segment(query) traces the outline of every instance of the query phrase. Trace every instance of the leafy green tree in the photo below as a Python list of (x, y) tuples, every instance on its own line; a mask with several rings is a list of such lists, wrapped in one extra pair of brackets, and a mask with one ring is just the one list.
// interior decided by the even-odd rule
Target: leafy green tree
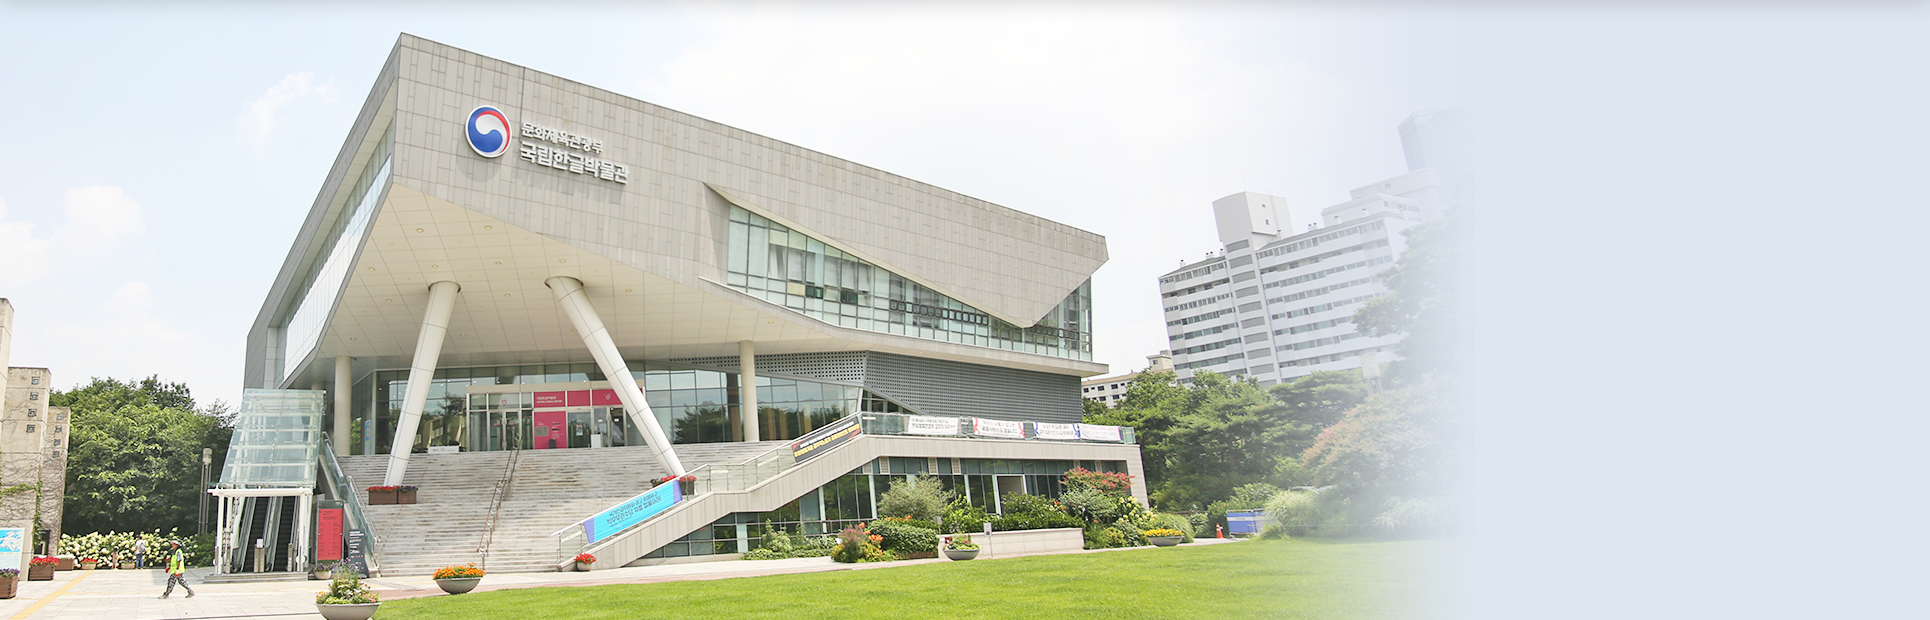
[(1362, 333), (1370, 335), (1407, 334), (1395, 347), (1395, 351), (1402, 359), (1390, 365), (1390, 375), (1397, 380), (1410, 380), (1451, 371), (1459, 361), (1454, 328), (1459, 319), (1455, 277), (1459, 256), (1458, 219), (1450, 216), (1412, 228), (1406, 232), (1408, 246), (1395, 264), (1379, 274), (1389, 293), (1371, 300), (1355, 313), (1353, 321)]
[(1437, 496), (1451, 487), (1452, 456), (1448, 437), (1451, 409), (1445, 403), (1435, 382), (1425, 382), (1386, 391), (1369, 398), (1365, 404), (1348, 412), (1340, 422), (1322, 432), (1317, 442), (1301, 456), (1316, 484), (1337, 486), (1333, 492), (1345, 497), (1379, 498)]
[(50, 405), (72, 407), (63, 530), (73, 532), (194, 529), (200, 497), (200, 458), (203, 447), (215, 450), (211, 474), (218, 476), (232, 432), (232, 417), (221, 401), (199, 410), (185, 384), (164, 382), (153, 376), (134, 382), (95, 378), (90, 384), (65, 392), (57, 391), (50, 395)]
[(889, 489), (878, 496), (877, 508), (880, 516), (891, 517), (908, 517), (922, 521), (934, 521), (946, 512), (948, 506), (956, 497), (955, 493), (945, 489), (941, 481), (928, 475), (919, 475), (908, 479), (892, 480)]

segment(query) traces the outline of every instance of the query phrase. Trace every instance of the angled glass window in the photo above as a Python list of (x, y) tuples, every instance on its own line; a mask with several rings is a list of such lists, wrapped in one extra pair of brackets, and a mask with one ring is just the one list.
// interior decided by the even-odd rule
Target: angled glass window
[(1092, 360), (1090, 280), (1081, 284), (1033, 327), (1019, 328), (968, 305), (737, 206), (731, 206), (727, 286), (836, 326), (1081, 360)]

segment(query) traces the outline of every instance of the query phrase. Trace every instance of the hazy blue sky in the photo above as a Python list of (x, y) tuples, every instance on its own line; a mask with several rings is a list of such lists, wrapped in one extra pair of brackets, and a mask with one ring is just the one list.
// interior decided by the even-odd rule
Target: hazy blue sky
[(1155, 276), (1216, 249), (1209, 201), (1242, 190), (1286, 195), (1299, 228), (1358, 186), (1405, 171), (1395, 125), (1413, 111), (1459, 105), (1453, 66), (1424, 49), (1452, 43), (1426, 15), (1320, 11), (1293, 13), (1243, 6), (1206, 10), (1151, 7), (1103, 12), (1047, 9), (883, 11), (873, 4), (814, 11), (780, 4), (718, 8), (565, 3), (547, 9), (446, 5), (408, 10), (357, 4), (341, 10), (262, 10), (221, 3), (153, 11), (130, 5), (84, 10), (34, 5), (0, 7), (0, 53), (6, 77), (0, 117), (11, 119), (9, 148), (0, 150), (0, 258), (10, 266), (0, 285), (19, 311), (14, 363), (51, 367), (61, 387), (99, 376), (132, 377), (155, 373), (188, 383), (199, 397), (238, 401), (244, 335), (397, 33), (404, 31), (577, 80), (952, 189), (1108, 236), (1112, 259), (1096, 276), (1098, 358), (1122, 373), (1166, 345)]

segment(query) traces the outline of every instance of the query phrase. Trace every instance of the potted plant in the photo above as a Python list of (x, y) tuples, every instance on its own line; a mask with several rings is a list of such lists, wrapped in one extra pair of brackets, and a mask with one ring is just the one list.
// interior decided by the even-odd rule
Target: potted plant
[(1142, 532), (1153, 545), (1161, 547), (1168, 547), (1181, 544), (1185, 534), (1179, 530), (1166, 528), (1147, 530)]
[(331, 580), (333, 570), (339, 566), (339, 562), (329, 562), (325, 563), (319, 562), (312, 567), (312, 579), (317, 580)]
[(58, 560), (50, 556), (36, 556), (29, 561), (28, 581), (49, 581), (53, 579), (53, 574), (58, 564)]
[(17, 592), (17, 580), (19, 573), (19, 569), (7, 568), (0, 568), (0, 599), (11, 599), (15, 597)]
[(416, 504), (418, 487), (410, 485), (401, 485), (396, 487), (396, 504)]
[(675, 476), (664, 476), (656, 481), (658, 485), (674, 482), (681, 484), (681, 494), (685, 496), (695, 495), (694, 484), (696, 480), (695, 476), (687, 474), (681, 477)]
[(450, 566), (439, 569), (434, 573), (433, 578), (439, 587), (448, 594), (460, 594), (469, 592), (476, 587), (485, 573), (472, 563), (460, 566)]
[(79, 570), (87, 571), (96, 570), (100, 561), (98, 559), (84, 557), (79, 559), (77, 563)]
[(972, 541), (968, 535), (954, 535), (947, 538), (944, 548), (944, 552), (947, 558), (954, 561), (966, 561), (974, 559), (980, 552), (980, 546)]
[(581, 571), (588, 571), (592, 570), (593, 565), (596, 561), (596, 557), (588, 553), (581, 553), (575, 556), (576, 570)]
[(370, 505), (389, 505), (397, 503), (397, 492), (400, 487), (394, 486), (372, 486), (367, 488)]
[(74, 555), (68, 554), (56, 555), (58, 562), (56, 569), (58, 571), (68, 571), (75, 570), (76, 559)]
[(380, 605), (379, 596), (360, 581), (359, 576), (352, 570), (334, 571), (329, 589), (320, 593), (316, 600), (318, 611), (326, 620), (367, 620), (373, 616)]

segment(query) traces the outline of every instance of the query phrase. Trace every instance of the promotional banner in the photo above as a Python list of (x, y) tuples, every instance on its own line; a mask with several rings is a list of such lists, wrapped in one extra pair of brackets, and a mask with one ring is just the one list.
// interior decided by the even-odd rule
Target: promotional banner
[(1040, 439), (1071, 441), (1076, 441), (1080, 438), (1075, 424), (1038, 423), (1034, 422), (1035, 436)]
[(841, 420), (811, 433), (792, 443), (795, 461), (800, 462), (818, 455), (831, 448), (846, 442), (863, 433), (857, 416), (849, 416)]
[(959, 435), (959, 418), (955, 417), (923, 416), (908, 416), (905, 432), (909, 434), (924, 435)]
[(343, 510), (338, 508), (325, 508), (318, 510), (316, 530), (317, 534), (316, 545), (316, 561), (334, 561), (342, 559), (343, 533)]
[(12, 568), (23, 572), (27, 569), (24, 556), (25, 542), (25, 530), (21, 528), (0, 528), (0, 568)]
[(1023, 424), (1017, 421), (991, 420), (980, 418), (973, 418), (973, 434), (977, 436), (1024, 439)]
[(1120, 427), (1116, 426), (1096, 425), (1076, 424), (1078, 436), (1081, 440), (1111, 442), (1122, 442)]
[(588, 543), (595, 543), (662, 512), (682, 500), (681, 483), (671, 482), (656, 487), (623, 503), (606, 510), (582, 522)]
[(555, 392), (538, 392), (534, 393), (534, 402), (536, 407), (562, 407), (566, 406), (566, 392), (557, 391)]
[(607, 389), (601, 389), (597, 390), (593, 390), (591, 404), (594, 406), (622, 406), (621, 401), (615, 390)]

